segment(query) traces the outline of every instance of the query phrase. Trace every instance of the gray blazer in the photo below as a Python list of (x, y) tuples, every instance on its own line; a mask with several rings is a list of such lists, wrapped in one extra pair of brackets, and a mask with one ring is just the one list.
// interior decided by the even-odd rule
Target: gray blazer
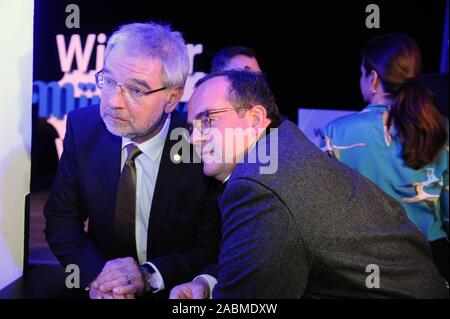
[(213, 291), (213, 298), (416, 298), (449, 298), (448, 289), (433, 262), (428, 243), (417, 228), (409, 221), (401, 205), (361, 175), (335, 160), (328, 157), (309, 141), (292, 122), (285, 120), (278, 126), (278, 168), (275, 174), (260, 174), (260, 168), (268, 165), (260, 162), (247, 163), (250, 157), (258, 153), (263, 145), (269, 150), (272, 133), (261, 139), (242, 162), (237, 165), (218, 200), (222, 218), (222, 235), (219, 262), (216, 269), (218, 282)]

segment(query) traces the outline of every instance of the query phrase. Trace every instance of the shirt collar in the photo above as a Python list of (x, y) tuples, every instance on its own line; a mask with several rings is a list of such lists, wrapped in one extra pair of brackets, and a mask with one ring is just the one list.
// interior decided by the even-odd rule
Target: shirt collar
[(231, 172), (222, 182), (221, 184), (225, 184), (230, 178), (232, 174)]
[[(139, 148), (145, 156), (149, 158), (151, 161), (156, 162), (158, 156), (162, 153), (167, 135), (169, 130), (171, 117), (169, 114), (162, 129), (161, 129), (159, 133), (147, 141), (138, 145)], [(122, 137), (122, 150), (129, 144), (135, 143), (129, 138)]]

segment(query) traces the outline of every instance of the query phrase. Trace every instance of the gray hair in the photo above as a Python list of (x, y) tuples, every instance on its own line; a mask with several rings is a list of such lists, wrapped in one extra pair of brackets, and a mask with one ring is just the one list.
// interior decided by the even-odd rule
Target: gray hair
[(162, 66), (162, 77), (163, 85), (170, 87), (184, 87), (189, 71), (189, 59), (185, 43), (182, 34), (176, 31), (172, 31), (171, 26), (159, 24), (152, 22), (144, 23), (133, 23), (120, 26), (109, 38), (107, 44), (105, 51), (105, 60), (116, 44), (126, 48), (128, 53), (134, 56), (139, 56), (155, 58), (161, 62)]

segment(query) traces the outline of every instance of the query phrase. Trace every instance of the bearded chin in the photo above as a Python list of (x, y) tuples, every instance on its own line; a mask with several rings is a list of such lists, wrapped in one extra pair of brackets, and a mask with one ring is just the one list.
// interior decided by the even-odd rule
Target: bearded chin
[(157, 135), (152, 133), (161, 128), (167, 118), (167, 114), (163, 113), (158, 119), (152, 126), (145, 130), (141, 130), (141, 131), (134, 127), (134, 122), (128, 122), (127, 121), (128, 125), (123, 127), (116, 125), (110, 121), (109, 122), (106, 114), (101, 114), (102, 119), (108, 131), (112, 134), (116, 136), (123, 137), (131, 139), (143, 137), (153, 135)]
[(132, 135), (134, 136), (126, 136), (126, 137), (131, 139), (133, 138), (140, 137), (144, 137), (150, 135), (156, 135), (155, 131), (160, 130), (161, 130), (163, 125), (164, 125), (165, 121), (167, 118), (167, 114), (165, 113), (163, 113), (153, 125), (149, 128), (143, 132), (135, 131)]
[(130, 129), (130, 127), (123, 127), (116, 124), (112, 121), (108, 120), (108, 117), (102, 115), (102, 119), (104, 124), (109, 132), (114, 135), (119, 137), (123, 137), (132, 138), (134, 135), (134, 133), (129, 131), (133, 131), (132, 125)]

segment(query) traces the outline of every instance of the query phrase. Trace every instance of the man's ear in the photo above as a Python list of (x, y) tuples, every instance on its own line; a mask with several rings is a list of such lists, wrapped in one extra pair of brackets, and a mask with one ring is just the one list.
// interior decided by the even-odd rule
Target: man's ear
[(174, 87), (176, 88), (171, 88), (169, 94), (168, 98), (168, 102), (164, 109), (167, 114), (172, 112), (175, 109), (184, 93), (184, 88), (180, 87)]
[(263, 106), (259, 105), (254, 105), (256, 106), (253, 106), (249, 113), (250, 113), (251, 119), (252, 127), (256, 129), (261, 128), (265, 128), (268, 124), (270, 121), (267, 117), (267, 111)]

